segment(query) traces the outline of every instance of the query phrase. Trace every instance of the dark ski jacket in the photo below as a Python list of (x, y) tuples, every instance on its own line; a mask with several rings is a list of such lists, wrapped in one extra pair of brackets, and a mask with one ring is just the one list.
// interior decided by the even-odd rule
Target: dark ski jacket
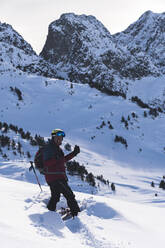
[(58, 179), (65, 179), (67, 180), (65, 165), (66, 162), (72, 159), (75, 155), (74, 151), (65, 156), (61, 148), (52, 141), (54, 140), (49, 140), (47, 144), (44, 146), (43, 155), (43, 159), (45, 175), (45, 178), (48, 184)]

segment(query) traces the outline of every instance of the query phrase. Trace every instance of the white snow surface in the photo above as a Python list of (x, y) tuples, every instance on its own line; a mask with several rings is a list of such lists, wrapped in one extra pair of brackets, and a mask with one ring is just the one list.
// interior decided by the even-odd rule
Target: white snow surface
[(86, 209), (81, 212), (77, 218), (63, 222), (58, 213), (49, 211), (46, 209), (44, 201), (49, 197), (48, 187), (44, 187), (43, 192), (39, 193), (36, 185), (28, 183), (1, 177), (0, 183), (2, 203), (1, 201), (0, 224), (1, 233), (0, 238), (3, 247), (30, 247), (34, 248), (41, 247), (88, 247), (102, 247), (106, 248), (115, 247), (137, 247), (159, 247), (165, 242), (164, 231), (164, 208), (157, 207), (125, 201), (113, 198), (106, 198), (106, 196), (99, 196), (80, 193), (76, 193), (76, 197), (79, 203), (83, 201), (86, 205)]
[[(46, 184), (43, 176), (38, 174), (43, 189), (41, 193), (34, 176), (29, 170), (30, 164), (25, 157), (19, 157), (6, 150), (10, 156), (10, 161), (0, 158), (0, 190), (1, 200), (0, 223), (0, 240), (3, 248), (35, 247), (46, 248), (60, 247), (127, 248), (152, 248), (164, 246), (165, 240), (164, 232), (165, 214), (165, 192), (158, 187), (164, 173), (164, 122), (165, 118), (164, 113), (160, 113), (158, 117), (154, 118), (150, 116), (144, 117), (144, 110), (128, 99), (136, 95), (146, 102), (159, 100), (163, 104), (164, 90), (164, 78), (149, 78), (133, 82), (129, 89), (127, 100), (120, 97), (108, 96), (86, 85), (72, 83), (61, 80), (50, 79), (39, 76), (32, 76), (16, 73), (2, 73), (0, 79), (0, 121), (13, 124), (35, 135), (36, 133), (48, 138), (53, 128), (61, 128), (65, 130), (66, 134), (63, 144), (70, 143), (73, 149), (75, 144), (80, 146), (81, 152), (75, 159), (96, 176), (101, 175), (111, 183), (115, 183), (116, 190), (114, 193), (109, 186), (97, 181), (97, 188), (90, 186), (86, 182), (82, 182), (78, 176), (69, 176), (69, 184), (74, 192), (77, 200), (80, 205), (84, 206), (84, 210), (76, 218), (63, 222), (58, 212), (48, 212), (46, 205), (50, 196), (49, 188)], [(25, 150), (34, 155), (37, 148), (31, 147), (27, 141), (23, 140), (10, 130), (10, 136), (16, 140), (21, 141)], [(114, 142), (115, 134), (124, 137), (127, 141), (127, 149), (123, 144)], [(21, 89), (23, 100), (19, 101), (17, 95), (11, 91), (10, 87)], [(122, 115), (126, 118), (130, 115), (128, 130), (121, 121)], [(57, 207), (66, 206), (66, 200), (62, 197)], [(108, 120), (114, 128), (109, 130)], [(153, 180), (156, 187), (150, 187)], [(158, 86), (153, 94), (154, 85)], [(133, 111), (138, 117), (132, 117)], [(100, 128), (103, 121), (106, 125)]]

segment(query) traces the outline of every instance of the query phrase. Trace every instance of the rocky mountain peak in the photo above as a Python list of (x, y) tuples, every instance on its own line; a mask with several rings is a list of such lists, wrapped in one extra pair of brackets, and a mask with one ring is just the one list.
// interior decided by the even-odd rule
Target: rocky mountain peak
[(29, 43), (26, 42), (21, 35), (16, 32), (12, 27), (11, 25), (5, 23), (1, 23), (0, 21), (0, 42), (3, 42), (10, 45), (18, 48), (22, 50), (27, 54), (32, 55), (36, 55), (36, 54)]
[[(50, 26), (51, 27), (57, 28), (57, 26), (61, 26), (62, 29), (64, 29), (64, 31), (67, 31), (67, 28), (71, 28), (72, 32), (76, 30), (79, 34), (83, 35), (83, 31), (87, 30), (92, 32), (91, 35), (97, 30), (99, 30), (99, 33), (101, 33), (103, 37), (109, 35), (110, 35), (109, 32), (100, 21), (97, 20), (95, 16), (89, 15), (81, 14), (83, 15), (77, 15), (73, 13), (65, 13), (67, 14), (62, 14), (59, 20), (56, 21), (51, 23)], [(72, 27), (75, 26), (74, 30)], [(64, 24), (66, 25), (64, 28)]]
[(150, 57), (153, 63), (161, 72), (165, 73), (165, 38), (164, 40), (165, 34), (165, 13), (160, 14), (154, 13), (151, 11), (147, 11), (135, 22), (129, 26), (126, 30), (120, 33), (117, 33), (114, 37), (118, 46), (123, 46), (127, 48), (130, 52), (136, 56), (143, 54), (146, 56)]
[(22, 36), (14, 30), (12, 26), (8, 24), (0, 22), (0, 52), (1, 50), (0, 57), (0, 72), (2, 73), (6, 71), (13, 71), (15, 72), (16, 70), (20, 73), (24, 72), (33, 73), (50, 77), (55, 77), (56, 73), (56, 69), (46, 61), (39, 57), (32, 48), (30, 44), (24, 40)]
[(160, 31), (163, 32), (165, 31), (165, 25), (164, 27), (165, 21), (165, 13), (160, 14), (154, 13), (151, 11), (147, 11), (135, 22), (128, 27), (127, 29), (122, 32), (116, 34), (114, 37), (117, 37), (120, 43), (122, 42), (125, 44), (128, 37), (133, 39), (131, 41), (135, 40), (136, 43), (138, 43), (138, 40), (143, 37), (144, 42), (145, 42), (149, 39), (152, 34), (153, 30), (154, 32), (154, 34)]
[[(57, 70), (62, 77), (71, 81), (88, 83), (100, 89), (123, 91), (124, 87), (120, 81), (124, 77), (133, 79), (157, 73), (157, 69), (152, 66), (152, 62), (147, 58), (144, 58), (145, 54), (137, 58), (126, 49), (125, 50), (124, 44), (118, 44), (116, 36), (112, 36), (102, 23), (92, 16), (80, 15), (75, 15), (73, 12), (68, 14), (64, 14), (57, 20), (50, 24), (47, 39), (45, 45), (40, 55), (46, 60), (54, 64)], [(118, 79), (113, 78), (115, 74)]]
[(0, 55), (0, 71), (6, 70), (6, 64), (8, 63), (9, 67), (16, 68), (31, 73), (36, 73), (44, 76), (61, 78), (76, 82), (85, 83), (111, 94), (124, 95), (128, 89), (125, 79), (133, 80), (148, 76), (158, 76), (165, 72), (165, 42), (164, 38), (165, 26), (165, 13), (160, 14), (156, 14), (148, 10), (134, 23), (129, 26), (126, 30), (120, 33), (113, 35), (104, 27), (104, 25), (93, 16), (89, 15), (77, 15), (73, 13), (63, 14), (59, 19), (52, 22), (49, 26), (46, 42), (41, 53), (38, 57), (30, 45), (8, 24), (0, 23), (0, 47), (2, 52)]
[(85, 54), (89, 49), (92, 54), (96, 48), (98, 53), (105, 44), (108, 48), (112, 43), (112, 37), (107, 29), (103, 25), (102, 23), (97, 20), (94, 16), (78, 15), (73, 14), (75, 13), (62, 14), (60, 18), (49, 25), (49, 30), (46, 42), (41, 54), (44, 58), (50, 60), (48, 61), (52, 63), (56, 63), (60, 62), (63, 57), (73, 62), (75, 59), (73, 55), (80, 56), (79, 50), (82, 48)]

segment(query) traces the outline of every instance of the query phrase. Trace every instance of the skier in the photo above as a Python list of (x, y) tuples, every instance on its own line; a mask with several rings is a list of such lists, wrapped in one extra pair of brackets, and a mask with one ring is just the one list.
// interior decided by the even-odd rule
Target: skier
[(45, 177), (46, 181), (50, 187), (51, 195), (51, 197), (48, 203), (47, 208), (51, 211), (55, 211), (57, 202), (59, 202), (61, 193), (63, 194), (67, 201), (68, 207), (70, 208), (71, 214), (73, 217), (78, 215), (78, 212), (80, 212), (80, 209), (73, 193), (67, 182), (67, 178), (65, 170), (65, 162), (66, 162), (70, 160), (77, 155), (80, 151), (80, 150), (79, 146), (75, 146), (73, 151), (67, 155), (65, 157), (60, 145), (62, 144), (63, 138), (65, 135), (64, 131), (60, 129), (54, 129), (51, 134), (51, 138), (45, 146), (43, 152), (43, 161), (44, 165)]

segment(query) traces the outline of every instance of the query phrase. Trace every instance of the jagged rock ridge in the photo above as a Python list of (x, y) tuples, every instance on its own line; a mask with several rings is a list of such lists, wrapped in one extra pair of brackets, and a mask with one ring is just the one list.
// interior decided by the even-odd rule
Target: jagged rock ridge
[(0, 56), (0, 72), (2, 73), (6, 71), (14, 71), (19, 70), (25, 72), (52, 77), (56, 77), (56, 71), (55, 67), (37, 55), (32, 48), (30, 44), (25, 41), (20, 34), (19, 34), (13, 29), (11, 25), (4, 23), (0, 23), (0, 51), (1, 49)]
[(161, 14), (154, 13), (151, 11), (147, 11), (134, 23), (129, 26), (126, 30), (115, 35), (114, 36), (115, 39), (118, 46), (123, 46), (132, 54), (137, 57), (142, 55), (147, 57), (151, 59), (155, 66), (163, 73), (165, 73), (165, 38), (164, 40), (165, 34), (165, 12)]
[(65, 79), (76, 82), (86, 83), (105, 92), (125, 96), (127, 92), (128, 86), (127, 80), (138, 79), (148, 76), (154, 76), (156, 77), (165, 73), (164, 50), (165, 45), (164, 38), (164, 32), (165, 14), (154, 14), (150, 10), (141, 16), (138, 21), (132, 24), (123, 32), (113, 35), (106, 29), (102, 23), (92, 16), (70, 14), (63, 14), (60, 18), (49, 25), (49, 30), (46, 42), (40, 56), (35, 53), (30, 45), (9, 25), (4, 23), (0, 23), (0, 72), (8, 70), (14, 70), (18, 69), (22, 71), (50, 77), (56, 77)]
[(58, 71), (61, 76), (69, 80), (77, 82), (82, 82), (92, 84), (98, 84), (102, 85), (102, 80), (104, 76), (109, 85), (113, 80), (112, 73), (108, 75), (108, 67), (102, 62), (103, 58), (101, 56), (103, 52), (108, 51), (110, 47), (114, 54), (120, 54), (121, 52), (116, 47), (112, 37), (108, 31), (95, 17), (91, 16), (82, 15), (78, 16), (72, 13), (70, 14), (63, 14), (59, 20), (52, 22), (49, 26), (49, 30), (47, 40), (45, 45), (40, 55), (51, 63), (55, 64)]
[(83, 82), (99, 88), (122, 92), (126, 92), (127, 87), (123, 81), (124, 78), (135, 79), (150, 75), (158, 76), (160, 73), (159, 69), (153, 64), (149, 56), (144, 53), (136, 55), (130, 52), (126, 47), (124, 43), (119, 44), (117, 35), (111, 35), (107, 29), (93, 16), (80, 15), (76, 15), (72, 13), (64, 14), (57, 20), (50, 24), (47, 39), (45, 45), (40, 55), (46, 60), (53, 63), (61, 76), (69, 80), (77, 82)]
[(32, 55), (36, 55), (36, 54), (33, 50), (30, 44), (29, 44), (13, 29), (11, 25), (5, 23), (1, 23), (0, 21), (0, 42), (6, 43), (12, 46), (14, 46), (22, 50), (27, 54)]

